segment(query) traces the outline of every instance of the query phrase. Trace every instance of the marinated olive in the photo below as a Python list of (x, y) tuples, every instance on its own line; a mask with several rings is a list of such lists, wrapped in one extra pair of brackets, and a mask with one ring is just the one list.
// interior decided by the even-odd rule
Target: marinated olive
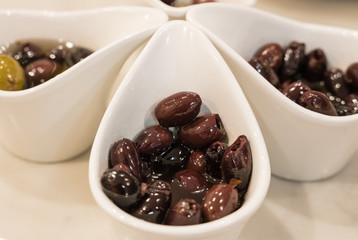
[(168, 213), (166, 219), (165, 224), (170, 225), (190, 225), (199, 224), (201, 219), (201, 206), (195, 200), (191, 199), (181, 199), (181, 200), (171, 207), (168, 211)]
[(194, 121), (183, 127), (181, 127), (178, 133), (179, 138), (183, 144), (189, 147), (196, 148), (201, 148), (206, 147), (225, 136), (226, 134), (225, 130), (220, 117), (218, 114), (206, 114), (195, 119)]
[(283, 51), (280, 45), (276, 43), (268, 43), (259, 48), (254, 55), (254, 57), (261, 59), (262, 61), (267, 63), (275, 72), (278, 72), (282, 64), (283, 58)]
[(347, 76), (346, 81), (347, 79), (347, 84), (356, 90), (358, 90), (358, 62), (351, 64), (347, 69), (346, 74)]
[(299, 97), (298, 103), (302, 106), (310, 110), (327, 115), (336, 116), (338, 115), (336, 110), (331, 102), (326, 95), (320, 92), (312, 90), (307, 90), (309, 91), (304, 92), (300, 98)]
[(306, 84), (301, 81), (296, 81), (286, 86), (282, 91), (283, 94), (290, 99), (295, 102), (297, 102), (300, 97), (301, 97), (303, 93), (311, 89), (310, 88), (307, 84)]
[(41, 58), (45, 56), (44, 52), (43, 52), (39, 46), (35, 44), (30, 42), (27, 42), (23, 44), (18, 48), (13, 56), (15, 60), (19, 62), (22, 67), (24, 67), (35, 60)]
[(342, 98), (342, 97), (346, 97), (348, 95), (349, 91), (348, 87), (346, 85), (346, 77), (343, 71), (337, 68), (331, 68), (326, 71), (326, 72), (324, 76), (325, 84), (327, 89), (333, 93), (335, 95)]
[(172, 132), (168, 129), (158, 125), (154, 125), (156, 126), (151, 126), (138, 133), (134, 140), (138, 150), (141, 154), (145, 154), (150, 155), (160, 154), (167, 150), (172, 145), (173, 141), (173, 136)]
[(323, 78), (325, 72), (327, 68), (327, 62), (325, 54), (323, 50), (321, 49), (317, 49), (313, 50), (306, 56), (304, 65), (303, 70), (303, 72), (306, 78), (311, 81), (317, 81)]
[(267, 80), (273, 85), (273, 86), (278, 87), (280, 83), (279, 79), (275, 71), (270, 67), (269, 63), (265, 62), (259, 58), (255, 57), (249, 61), (249, 64)]
[(167, 127), (182, 126), (192, 121), (199, 113), (202, 101), (199, 95), (193, 92), (180, 92), (172, 95), (163, 99), (163, 100), (158, 103), (154, 110), (154, 114), (158, 121), (161, 126)]
[(21, 90), (24, 88), (25, 82), (24, 72), (22, 68), (18, 62), (10, 56), (2, 54), (0, 54), (0, 90), (13, 91)]
[(282, 80), (284, 80), (291, 79), (294, 75), (298, 73), (298, 72), (302, 66), (304, 60), (305, 54), (305, 44), (294, 41), (289, 44), (289, 45), (284, 52), (283, 65), (282, 63), (281, 72), (281, 76)]
[(62, 72), (63, 69), (61, 65), (54, 61), (46, 59), (39, 59), (32, 62), (25, 67), (25, 74), (27, 81), (28, 88), (29, 87), (33, 87), (43, 83), (57, 75)]
[(187, 166), (188, 169), (202, 173), (203, 173), (206, 167), (206, 160), (205, 155), (203, 152), (199, 151), (193, 151), (190, 156), (189, 159)]
[(203, 201), (202, 206), (202, 212), (204, 216), (207, 221), (212, 221), (226, 216), (236, 210), (238, 205), (239, 200), (238, 191), (231, 185), (226, 183), (222, 183), (213, 186), (206, 194)]

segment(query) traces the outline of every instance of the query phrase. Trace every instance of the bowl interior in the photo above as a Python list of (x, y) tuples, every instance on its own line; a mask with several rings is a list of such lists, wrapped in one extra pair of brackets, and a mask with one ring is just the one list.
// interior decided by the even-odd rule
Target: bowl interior
[[(266, 149), (259, 128), (251, 110), (242, 92), (230, 70), (208, 39), (199, 31), (186, 22), (182, 21), (173, 21), (160, 28), (150, 40), (129, 71), (114, 96), (103, 118), (95, 139), (91, 153), (89, 173), (91, 189), (95, 198), (101, 207), (116, 219), (126, 225), (150, 232), (164, 234), (168, 236), (208, 236), (214, 232), (229, 228), (233, 228), (232, 224), (245, 221), (257, 208), (265, 196), (269, 183), (270, 169)], [(107, 167), (107, 159), (109, 148), (113, 142), (123, 137), (132, 138), (146, 126), (156, 124), (151, 112), (155, 104), (165, 97), (180, 91), (195, 91), (201, 96), (204, 105), (201, 110), (201, 114), (209, 111), (220, 115), (229, 137), (230, 144), (240, 135), (244, 134), (248, 137), (253, 153), (253, 173), (245, 204), (240, 209), (219, 221), (187, 227), (189, 231), (184, 231), (179, 227), (169, 227), (142, 221), (125, 213), (116, 207), (102, 192), (100, 184), (100, 177)]]

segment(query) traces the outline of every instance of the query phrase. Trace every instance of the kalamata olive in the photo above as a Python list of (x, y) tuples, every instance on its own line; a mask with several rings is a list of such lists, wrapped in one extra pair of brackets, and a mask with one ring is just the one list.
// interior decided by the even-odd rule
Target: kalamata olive
[(203, 173), (206, 167), (206, 160), (205, 155), (203, 152), (199, 151), (193, 151), (190, 156), (189, 159), (187, 166), (188, 169), (202, 173)]
[(23, 69), (17, 61), (10, 56), (4, 54), (0, 54), (0, 90), (13, 91), (21, 90), (24, 88), (25, 82), (24, 70)]
[(115, 170), (117, 169), (109, 169), (104, 172), (101, 178), (101, 183), (103, 190), (108, 197), (118, 206), (126, 210), (138, 201), (140, 197), (140, 191), (141, 189), (139, 180), (129, 172), (123, 169)]
[(236, 179), (241, 181), (241, 183), (237, 185), (237, 189), (241, 190), (245, 189), (248, 185), (250, 179), (252, 168), (252, 155), (250, 145), (246, 135), (242, 135), (237, 138), (233, 144), (228, 147), (225, 151), (222, 158), (221, 165), (222, 176), (225, 182), (228, 182), (232, 179)]
[(226, 143), (222, 142), (216, 141), (209, 146), (206, 151), (206, 167), (205, 172), (206, 172), (210, 175), (215, 178), (221, 179), (222, 178), (220, 169), (222, 157), (224, 153), (228, 146)]
[(346, 97), (348, 95), (349, 91), (348, 87), (346, 85), (346, 77), (343, 71), (337, 68), (331, 68), (326, 71), (324, 78), (326, 88), (335, 95), (342, 98)]
[(56, 48), (51, 49), (49, 54), (48, 55), (50, 59), (55, 61), (61, 64), (65, 64), (66, 59), (69, 58), (70, 53), (70, 49), (65, 46), (66, 45), (61, 44), (55, 47)]
[(264, 62), (268, 63), (269, 66), (276, 72), (278, 71), (282, 64), (283, 58), (283, 51), (280, 45), (276, 43), (268, 43), (259, 48), (253, 56), (260, 59)]
[(126, 138), (122, 138), (124, 139), (119, 140), (113, 144), (110, 150), (110, 167), (121, 163), (125, 165), (129, 168), (131, 173), (141, 181), (141, 169), (140, 156), (138, 151), (133, 141), (130, 140)]
[(318, 81), (322, 79), (327, 68), (327, 62), (325, 54), (323, 50), (321, 49), (315, 49), (310, 52), (309, 52), (305, 58), (305, 60), (303, 68), (303, 73), (308, 80), (313, 81)]
[(43, 51), (42, 51), (40, 47), (33, 43), (27, 42), (23, 44), (15, 51), (15, 52), (13, 56), (15, 60), (16, 60), (20, 63), (22, 67), (24, 67), (35, 60), (36, 60), (45, 56)]
[(154, 114), (158, 121), (161, 126), (167, 127), (182, 126), (192, 121), (199, 113), (202, 102), (201, 98), (197, 93), (191, 92), (179, 92), (165, 98), (157, 104), (154, 110)]
[(204, 196), (208, 189), (208, 185), (203, 177), (199, 172), (187, 169), (185, 169), (176, 173), (172, 181), (171, 186), (172, 186), (173, 202), (177, 202), (182, 198), (186, 198), (195, 199), (200, 204)]
[(281, 81), (282, 81), (293, 78), (294, 75), (297, 74), (301, 67), (303, 63), (305, 55), (305, 44), (294, 41), (289, 44), (289, 46), (285, 49), (284, 54), (283, 63), (281, 69)]
[(337, 116), (337, 113), (333, 105), (326, 95), (318, 91), (310, 90), (309, 90), (302, 94), (303, 95), (299, 98), (298, 102), (300, 105), (310, 110), (327, 115), (336, 116)]
[(162, 223), (164, 219), (166, 213), (170, 205), (171, 197), (171, 189), (170, 184), (164, 181), (157, 181), (147, 186), (146, 192), (143, 198), (135, 210), (134, 209), (133, 215), (139, 218), (150, 222), (157, 223)]
[(190, 151), (186, 148), (180, 144), (173, 145), (162, 157), (162, 162), (167, 165), (168, 165), (168, 167), (175, 171), (182, 169), (186, 164), (190, 156)]
[(61, 73), (63, 69), (61, 65), (58, 63), (54, 61), (48, 59), (42, 58), (44, 59), (39, 59), (32, 62), (25, 67), (25, 74), (27, 82), (27, 87), (33, 87), (39, 85)]
[(66, 59), (65, 63), (66, 67), (70, 67), (74, 65), (87, 57), (93, 53), (94, 52), (88, 49), (83, 47), (78, 47), (78, 46), (71, 49), (70, 53)]
[(358, 108), (358, 93), (352, 93), (350, 94), (346, 97), (346, 99), (347, 105), (353, 108)]
[(131, 172), (130, 168), (126, 165), (122, 163), (119, 163), (115, 165), (115, 167), (114, 165), (112, 169), (117, 170), (124, 170), (128, 172)]
[(310, 88), (308, 85), (301, 81), (295, 81), (283, 88), (282, 93), (290, 99), (295, 102), (297, 102), (297, 101), (303, 93), (311, 89)]
[(207, 114), (196, 118), (194, 121), (183, 127), (181, 127), (178, 133), (179, 138), (183, 144), (189, 147), (196, 148), (198, 149), (209, 146), (212, 143), (220, 139), (226, 135), (226, 132), (222, 123), (220, 116), (217, 114)]
[(356, 90), (358, 90), (358, 62), (354, 63), (352, 63), (347, 69), (346, 74), (347, 78), (346, 79), (348, 85), (352, 88)]
[(171, 207), (168, 211), (167, 216), (165, 222), (165, 224), (170, 225), (190, 225), (199, 224), (201, 219), (201, 206), (193, 199), (181, 199), (181, 200)]
[(249, 62), (250, 65), (259, 73), (269, 82), (275, 87), (278, 87), (280, 83), (280, 81), (275, 71), (271, 68), (269, 64), (256, 57), (253, 57)]
[(134, 140), (138, 150), (141, 154), (145, 154), (150, 155), (160, 154), (167, 150), (172, 145), (173, 141), (173, 136), (172, 132), (168, 129), (158, 125), (154, 125), (147, 128), (138, 133)]
[(207, 221), (212, 221), (226, 216), (235, 211), (238, 205), (239, 199), (238, 192), (236, 188), (226, 183), (221, 183), (216, 185), (215, 185), (209, 189), (204, 198), (202, 204), (202, 213)]

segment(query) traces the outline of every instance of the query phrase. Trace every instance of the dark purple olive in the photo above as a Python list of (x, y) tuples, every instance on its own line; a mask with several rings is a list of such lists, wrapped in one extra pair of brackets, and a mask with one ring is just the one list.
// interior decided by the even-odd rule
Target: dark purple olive
[(358, 90), (358, 62), (351, 64), (347, 69), (346, 74), (347, 78), (346, 79), (347, 83), (352, 89), (357, 90)]
[(186, 169), (176, 173), (172, 181), (173, 202), (179, 201), (182, 198), (186, 198), (195, 199), (200, 204), (208, 188), (208, 186), (205, 180), (201, 174), (199, 172), (187, 169)]
[(181, 200), (171, 207), (168, 211), (167, 216), (165, 222), (165, 224), (170, 225), (190, 225), (199, 224), (201, 219), (201, 206), (195, 200), (191, 199), (181, 199)]
[(173, 141), (173, 136), (172, 132), (168, 129), (158, 125), (154, 125), (156, 126), (151, 126), (145, 129), (138, 133), (134, 140), (138, 150), (141, 154), (152, 155), (156, 155), (161, 154), (167, 150), (172, 145)]
[(310, 110), (327, 115), (336, 116), (337, 116), (337, 112), (334, 107), (333, 105), (326, 95), (318, 91), (311, 90), (307, 90), (299, 99), (297, 103), (304, 107)]
[(343, 98), (347, 96), (349, 92), (349, 90), (347, 86), (346, 85), (346, 77), (343, 71), (337, 68), (331, 68), (326, 71), (326, 72), (324, 76), (324, 79), (326, 87), (331, 93), (339, 97)]
[(223, 126), (220, 116), (217, 114), (207, 114), (197, 118), (192, 122), (185, 126), (181, 128), (178, 133), (179, 138), (183, 144), (189, 147), (193, 148), (197, 148), (197, 149), (209, 146), (212, 143), (220, 139), (226, 135), (226, 132)]
[(283, 88), (282, 93), (287, 97), (293, 101), (296, 102), (301, 97), (303, 93), (311, 89), (310, 88), (307, 84), (306, 84), (301, 81), (295, 81)]
[(228, 146), (226, 143), (222, 142), (216, 141), (209, 146), (206, 151), (206, 167), (205, 172), (215, 178), (221, 179), (222, 177), (220, 168), (221, 164), (222, 157), (224, 153)]
[(206, 160), (205, 155), (203, 152), (199, 151), (193, 151), (190, 156), (189, 159), (187, 166), (188, 169), (202, 173), (203, 173), (206, 167)]
[(25, 75), (27, 82), (27, 87), (33, 87), (43, 83), (61, 73), (63, 70), (62, 66), (56, 62), (48, 59), (39, 59), (32, 62), (25, 67)]
[(185, 147), (179, 144), (177, 145), (175, 145), (168, 150), (162, 157), (162, 162), (167, 165), (168, 165), (169, 168), (179, 170), (185, 167), (186, 164), (190, 156), (190, 151)]
[(269, 82), (275, 87), (278, 87), (280, 83), (280, 81), (275, 71), (271, 68), (269, 64), (256, 57), (253, 57), (249, 62), (250, 65), (259, 73)]
[(197, 93), (191, 92), (179, 92), (165, 98), (157, 104), (154, 110), (154, 114), (158, 121), (161, 126), (168, 127), (182, 126), (190, 122), (197, 116), (200, 111), (200, 109), (202, 102), (200, 97)]
[(236, 210), (238, 205), (239, 199), (238, 192), (236, 188), (226, 183), (223, 183), (212, 186), (206, 194), (203, 201), (201, 205), (202, 207), (202, 213), (207, 221), (211, 221), (219, 219), (228, 215)]
[(123, 138), (113, 144), (110, 150), (110, 167), (121, 163), (125, 165), (129, 168), (131, 173), (141, 181), (141, 169), (140, 156), (138, 151), (133, 141), (130, 140), (126, 138)]
[(249, 183), (252, 169), (252, 155), (250, 145), (248, 140), (245, 135), (241, 135), (236, 139), (234, 143), (227, 148), (222, 158), (221, 166), (222, 176), (224, 181), (228, 183), (232, 179), (236, 179), (241, 181), (241, 183), (237, 185), (237, 189), (241, 190), (245, 189)]
[(282, 64), (283, 58), (283, 51), (280, 45), (276, 43), (268, 43), (258, 49), (254, 55), (254, 57), (261, 59), (264, 62), (268, 63), (269, 66), (276, 72), (278, 71)]
[(305, 53), (305, 44), (294, 41), (289, 44), (289, 46), (285, 49), (284, 54), (284, 58), (283, 63), (281, 69), (281, 81), (292, 79), (295, 74), (297, 74), (300, 69), (301, 68), (304, 61)]
[(319, 81), (322, 79), (327, 68), (327, 62), (325, 54), (323, 50), (321, 49), (315, 49), (310, 52), (309, 52), (305, 58), (305, 61), (303, 69), (303, 73), (306, 78), (311, 81)]
[(135, 210), (134, 209), (133, 215), (139, 218), (150, 222), (157, 223), (162, 223), (164, 219), (166, 213), (170, 205), (171, 197), (171, 189), (170, 184), (164, 181), (157, 181), (147, 186), (146, 192), (143, 198)]
[(51, 49), (49, 54), (48, 55), (48, 56), (50, 59), (55, 61), (61, 64), (65, 64), (66, 59), (69, 57), (70, 53), (70, 49), (65, 46), (61, 44), (55, 47), (56, 48)]
[(24, 67), (35, 60), (36, 60), (45, 56), (43, 51), (42, 51), (40, 47), (32, 43), (28, 42), (23, 44), (15, 51), (15, 52), (13, 56), (15, 60), (17, 60), (20, 64), (20, 65)]
[(65, 61), (65, 63), (66, 67), (70, 67), (74, 65), (87, 57), (93, 53), (94, 52), (86, 48), (82, 47), (74, 47), (74, 48), (70, 50), (70, 54), (67, 57)]
[(117, 169), (109, 169), (104, 172), (101, 178), (101, 184), (104, 191), (107, 196), (118, 206), (126, 210), (138, 201), (140, 197), (141, 189), (139, 180), (129, 172), (123, 169), (115, 170)]
[(354, 108), (358, 108), (358, 94), (356, 93), (351, 93), (353, 94), (349, 94), (346, 98), (347, 105), (352, 107)]

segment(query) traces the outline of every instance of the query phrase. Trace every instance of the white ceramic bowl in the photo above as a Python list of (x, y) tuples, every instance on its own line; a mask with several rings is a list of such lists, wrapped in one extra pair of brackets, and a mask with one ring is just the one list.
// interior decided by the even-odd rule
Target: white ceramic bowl
[[(99, 205), (119, 223), (115, 226), (122, 238), (155, 240), (180, 239), (195, 239), (216, 240), (220, 238), (227, 239), (236, 239), (246, 222), (257, 210), (263, 201), (269, 186), (270, 176), (270, 168), (266, 148), (260, 130), (252, 112), (240, 88), (230, 70), (209, 40), (199, 31), (187, 22), (177, 20), (168, 23), (160, 28), (149, 41), (126, 75), (108, 107), (102, 120), (93, 145), (90, 158), (89, 173), (90, 186), (94, 197)], [(228, 216), (212, 222), (191, 226), (168, 226), (151, 223), (132, 216), (115, 206), (103, 192), (99, 181), (103, 173), (108, 167), (108, 152), (112, 143), (124, 137), (132, 139), (136, 134), (146, 126), (155, 124), (152, 112), (154, 105), (163, 98), (178, 91), (196, 91), (201, 97), (204, 105), (201, 109), (202, 113), (209, 111), (220, 114), (222, 120), (228, 134), (230, 145), (240, 134), (245, 134), (249, 139), (253, 155), (253, 167), (251, 180), (245, 202), (241, 208)]]
[(95, 50), (93, 54), (74, 66), (50, 80), (33, 88), (15, 92), (0, 91), (0, 142), (7, 149), (16, 155), (29, 160), (43, 162), (52, 162), (68, 159), (88, 149), (91, 145), (106, 106), (106, 98), (112, 83), (118, 73), (121, 66), (129, 54), (148, 38), (161, 25), (167, 21), (167, 15), (160, 10), (140, 7), (118, 7), (93, 10), (66, 12), (36, 11), (6, 10), (0, 11), (0, 27), (2, 31), (0, 38), (0, 44), (25, 39), (62, 39)]
[(293, 40), (306, 43), (306, 52), (318, 47), (325, 51), (330, 66), (338, 67), (344, 70), (352, 63), (358, 61), (358, 32), (349, 30), (300, 22), (281, 17), (250, 8), (245, 8), (217, 4), (217, 5), (200, 6), (188, 12), (187, 20), (202, 30), (207, 34), (224, 57), (237, 79), (252, 107), (259, 123), (267, 145), (271, 163), (272, 173), (283, 178), (306, 181), (323, 179), (333, 175), (343, 168), (354, 155), (357, 150), (358, 132), (358, 115), (338, 117), (328, 116), (308, 110), (289, 100), (252, 68), (247, 62), (258, 48), (267, 42), (276, 42), (284, 46)]
[[(160, 0), (148, 0), (148, 4), (151, 6), (159, 8), (163, 10), (167, 13), (170, 18), (175, 19), (184, 19), (187, 12), (189, 10), (195, 6), (191, 5), (183, 7), (175, 7), (168, 5), (164, 3)], [(228, 3), (236, 5), (251, 6), (257, 1), (255, 0), (216, 0), (215, 4), (216, 3)], [(213, 4), (211, 3), (206, 3), (209, 4)]]

